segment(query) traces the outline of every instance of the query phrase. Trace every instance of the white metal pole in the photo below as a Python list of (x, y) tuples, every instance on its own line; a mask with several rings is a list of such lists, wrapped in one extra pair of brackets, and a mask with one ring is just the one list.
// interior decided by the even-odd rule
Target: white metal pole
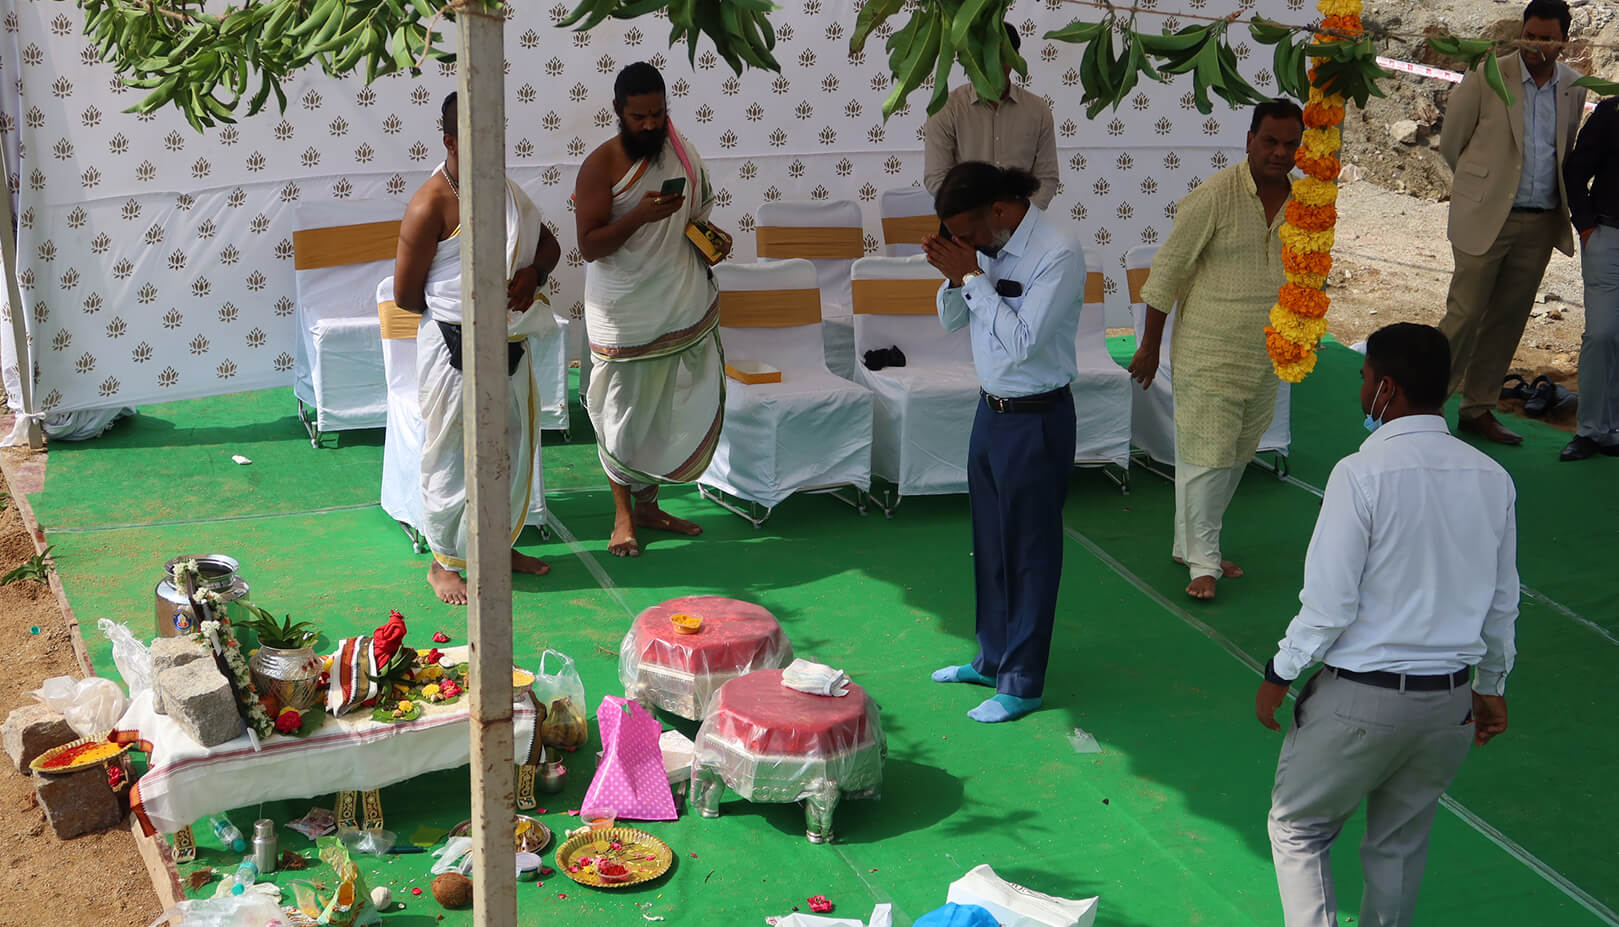
[(516, 927), (516, 880), (514, 862), (515, 794), (512, 665), (512, 587), (509, 537), (511, 466), (507, 443), (508, 391), (506, 321), (505, 149), (503, 16), (478, 12), (476, 3), (459, 4), (459, 184), (461, 189), (463, 313), (466, 324), (463, 397), (467, 481), (471, 736), (471, 810), (474, 870), (474, 922), (481, 927)]
[(18, 366), (22, 414), (28, 418), (29, 446), (37, 448), (44, 444), (39, 422), (32, 416), (36, 411), (33, 399), (33, 362), (28, 337), (24, 310), (17, 281), (16, 244), (14, 217), (9, 188), (9, 166), (6, 162), (4, 146), (0, 144), (0, 183), (6, 183), (6, 189), (0, 191), (0, 252), (3, 256), (8, 301), (10, 306), (15, 358)]

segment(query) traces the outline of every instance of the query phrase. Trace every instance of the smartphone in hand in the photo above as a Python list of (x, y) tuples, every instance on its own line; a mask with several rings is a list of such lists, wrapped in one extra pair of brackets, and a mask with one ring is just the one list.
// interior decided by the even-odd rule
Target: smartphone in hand
[(686, 185), (686, 177), (677, 176), (667, 179), (662, 185), (659, 192), (659, 199), (672, 199), (682, 195)]
[(939, 227), (938, 237), (946, 241), (953, 241), (954, 239), (952, 234), (944, 222), (942, 220)]

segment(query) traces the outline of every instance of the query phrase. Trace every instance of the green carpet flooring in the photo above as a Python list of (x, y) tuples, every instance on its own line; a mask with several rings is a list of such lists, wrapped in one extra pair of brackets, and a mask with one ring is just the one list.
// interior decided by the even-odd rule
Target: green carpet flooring
[[(616, 645), (636, 611), (676, 595), (713, 592), (762, 603), (780, 618), (799, 655), (844, 667), (881, 704), (889, 748), (883, 799), (842, 805), (833, 846), (809, 846), (798, 807), (725, 801), (722, 818), (646, 825), (676, 849), (676, 869), (651, 887), (598, 893), (559, 876), (518, 887), (522, 923), (625, 924), (646, 913), (676, 925), (755, 924), (825, 893), (845, 916), (865, 918), (874, 902), (893, 902), (901, 926), (943, 902), (946, 884), (980, 861), (1035, 889), (1066, 896), (1102, 895), (1099, 925), (1274, 925), (1281, 921), (1264, 824), (1279, 738), (1252, 720), (1256, 672), (1240, 656), (1263, 662), (1294, 612), (1303, 553), (1319, 502), (1302, 484), (1322, 485), (1333, 461), (1359, 444), (1358, 356), (1332, 347), (1314, 376), (1294, 391), (1294, 484), (1251, 469), (1227, 520), (1226, 547), (1249, 571), (1208, 605), (1184, 599), (1185, 574), (1166, 557), (1173, 496), (1169, 483), (1138, 469), (1127, 497), (1095, 471), (1076, 471), (1065, 516), (1070, 531), (1045, 710), (1015, 724), (983, 727), (964, 718), (983, 690), (927, 683), (927, 672), (973, 654), (970, 545), (965, 497), (909, 498), (890, 521), (817, 496), (790, 498), (759, 531), (683, 489), (667, 493), (669, 508), (709, 529), (701, 539), (653, 537), (641, 559), (618, 561), (604, 552), (611, 505), (577, 406), (572, 443), (547, 448), (548, 503), (561, 529), (545, 540), (531, 530), (519, 546), (552, 562), (550, 576), (517, 578), (514, 617), (519, 662), (532, 667), (547, 646), (577, 659), (591, 702), (617, 692)], [(32, 497), (99, 670), (113, 672), (94, 619), (112, 616), (148, 634), (161, 563), (180, 552), (222, 551), (238, 556), (259, 604), (317, 622), (331, 639), (371, 629), (399, 608), (418, 642), (440, 629), (464, 642), (465, 611), (438, 604), (421, 578), (427, 565), (375, 504), (379, 433), (349, 434), (314, 451), (293, 416), (290, 391), (271, 391), (149, 408), (96, 443), (53, 446), (44, 491)], [(1581, 620), (1612, 628), (1612, 532), (1572, 513), (1611, 523), (1611, 477), (1602, 461), (1550, 470), (1562, 434), (1525, 422), (1526, 446), (1495, 452), (1519, 479), (1523, 580), (1544, 597), (1524, 600), (1509, 733), (1471, 756), (1450, 794), (1469, 817), (1440, 812), (1418, 917), (1427, 925), (1614, 923), (1585, 909), (1506, 847), (1518, 846), (1604, 906), (1619, 906), (1612, 805), (1602, 798), (1617, 756), (1599, 710), (1612, 702), (1614, 645)], [(467, 816), (465, 770), (435, 774), (383, 791), (388, 827), (407, 837), (422, 826), (448, 828)], [(371, 883), (390, 884), (407, 905), (385, 923), (422, 927), (471, 923), (409, 890), (429, 884), (427, 855), (361, 860)], [(543, 800), (553, 829), (570, 826), (591, 774), (593, 749), (579, 752), (565, 793)], [(1334, 861), (1345, 914), (1358, 908), (1358, 819), (1347, 827)], [(238, 825), (266, 815), (285, 822), (331, 797), (239, 809)], [(1075, 754), (1067, 737), (1077, 727), (1096, 735), (1102, 754)], [(235, 861), (201, 835), (204, 863), (230, 869)], [(283, 829), (283, 847), (310, 846)]]

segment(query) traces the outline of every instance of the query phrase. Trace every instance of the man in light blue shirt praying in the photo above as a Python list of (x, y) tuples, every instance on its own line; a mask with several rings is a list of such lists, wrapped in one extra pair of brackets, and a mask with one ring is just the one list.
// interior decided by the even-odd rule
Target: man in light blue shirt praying
[(931, 678), (941, 683), (970, 683), (994, 687), (997, 694), (967, 713), (974, 720), (989, 723), (1013, 720), (1040, 707), (1052, 635), (1063, 554), (1062, 512), (1077, 440), (1074, 397), (1069, 387), (1076, 375), (1076, 336), (1086, 274), (1084, 253), (1047, 214), (1029, 202), (1040, 182), (1028, 172), (978, 162), (963, 162), (948, 171), (934, 199), (942, 230), (922, 243), (929, 262), (947, 278), (938, 295), (938, 314), (947, 331), (969, 326), (981, 394), (970, 438), (967, 467), (972, 521), (978, 654), (970, 664), (941, 668)]

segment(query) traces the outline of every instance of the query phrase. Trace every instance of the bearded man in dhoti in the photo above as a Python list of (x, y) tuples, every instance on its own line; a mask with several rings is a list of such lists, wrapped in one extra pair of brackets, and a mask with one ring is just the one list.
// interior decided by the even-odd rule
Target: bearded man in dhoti
[(652, 65), (640, 61), (623, 69), (616, 78), (614, 107), (619, 116), (620, 134), (595, 149), (581, 165), (574, 194), (579, 248), (587, 264), (584, 306), (588, 337), (595, 364), (585, 402), (598, 439), (599, 456), (613, 491), (616, 512), (608, 550), (619, 557), (640, 555), (640, 527), (692, 536), (702, 533), (699, 525), (669, 515), (657, 505), (660, 484), (692, 482), (705, 471), (715, 450), (723, 419), (724, 377), (718, 330), (717, 289), (707, 264), (685, 233), (689, 222), (706, 219), (712, 205), (712, 188), (698, 152), (668, 123), (664, 79)]
[[(465, 466), (462, 363), (463, 321), (471, 307), (464, 304), (460, 260), (460, 208), (456, 93), (451, 93), (442, 106), (445, 160), (412, 197), (401, 225), (394, 280), (394, 302), (401, 308), (424, 315), (417, 334), (419, 397), (424, 428), (421, 479), (424, 524), (420, 525), (434, 558), (427, 577), (439, 599), (449, 604), (466, 604), (468, 590), (461, 574), (467, 566), (467, 475)], [(508, 177), (505, 208), (509, 398), (506, 413), (506, 448), (510, 455), (509, 539), (515, 544), (529, 510), (534, 484), (533, 464), (539, 433), (535, 419), (540, 402), (531, 364), (531, 337), (543, 336), (556, 324), (539, 289), (560, 258), (560, 248), (533, 202)], [(512, 570), (539, 575), (549, 571), (547, 564), (512, 549)]]

